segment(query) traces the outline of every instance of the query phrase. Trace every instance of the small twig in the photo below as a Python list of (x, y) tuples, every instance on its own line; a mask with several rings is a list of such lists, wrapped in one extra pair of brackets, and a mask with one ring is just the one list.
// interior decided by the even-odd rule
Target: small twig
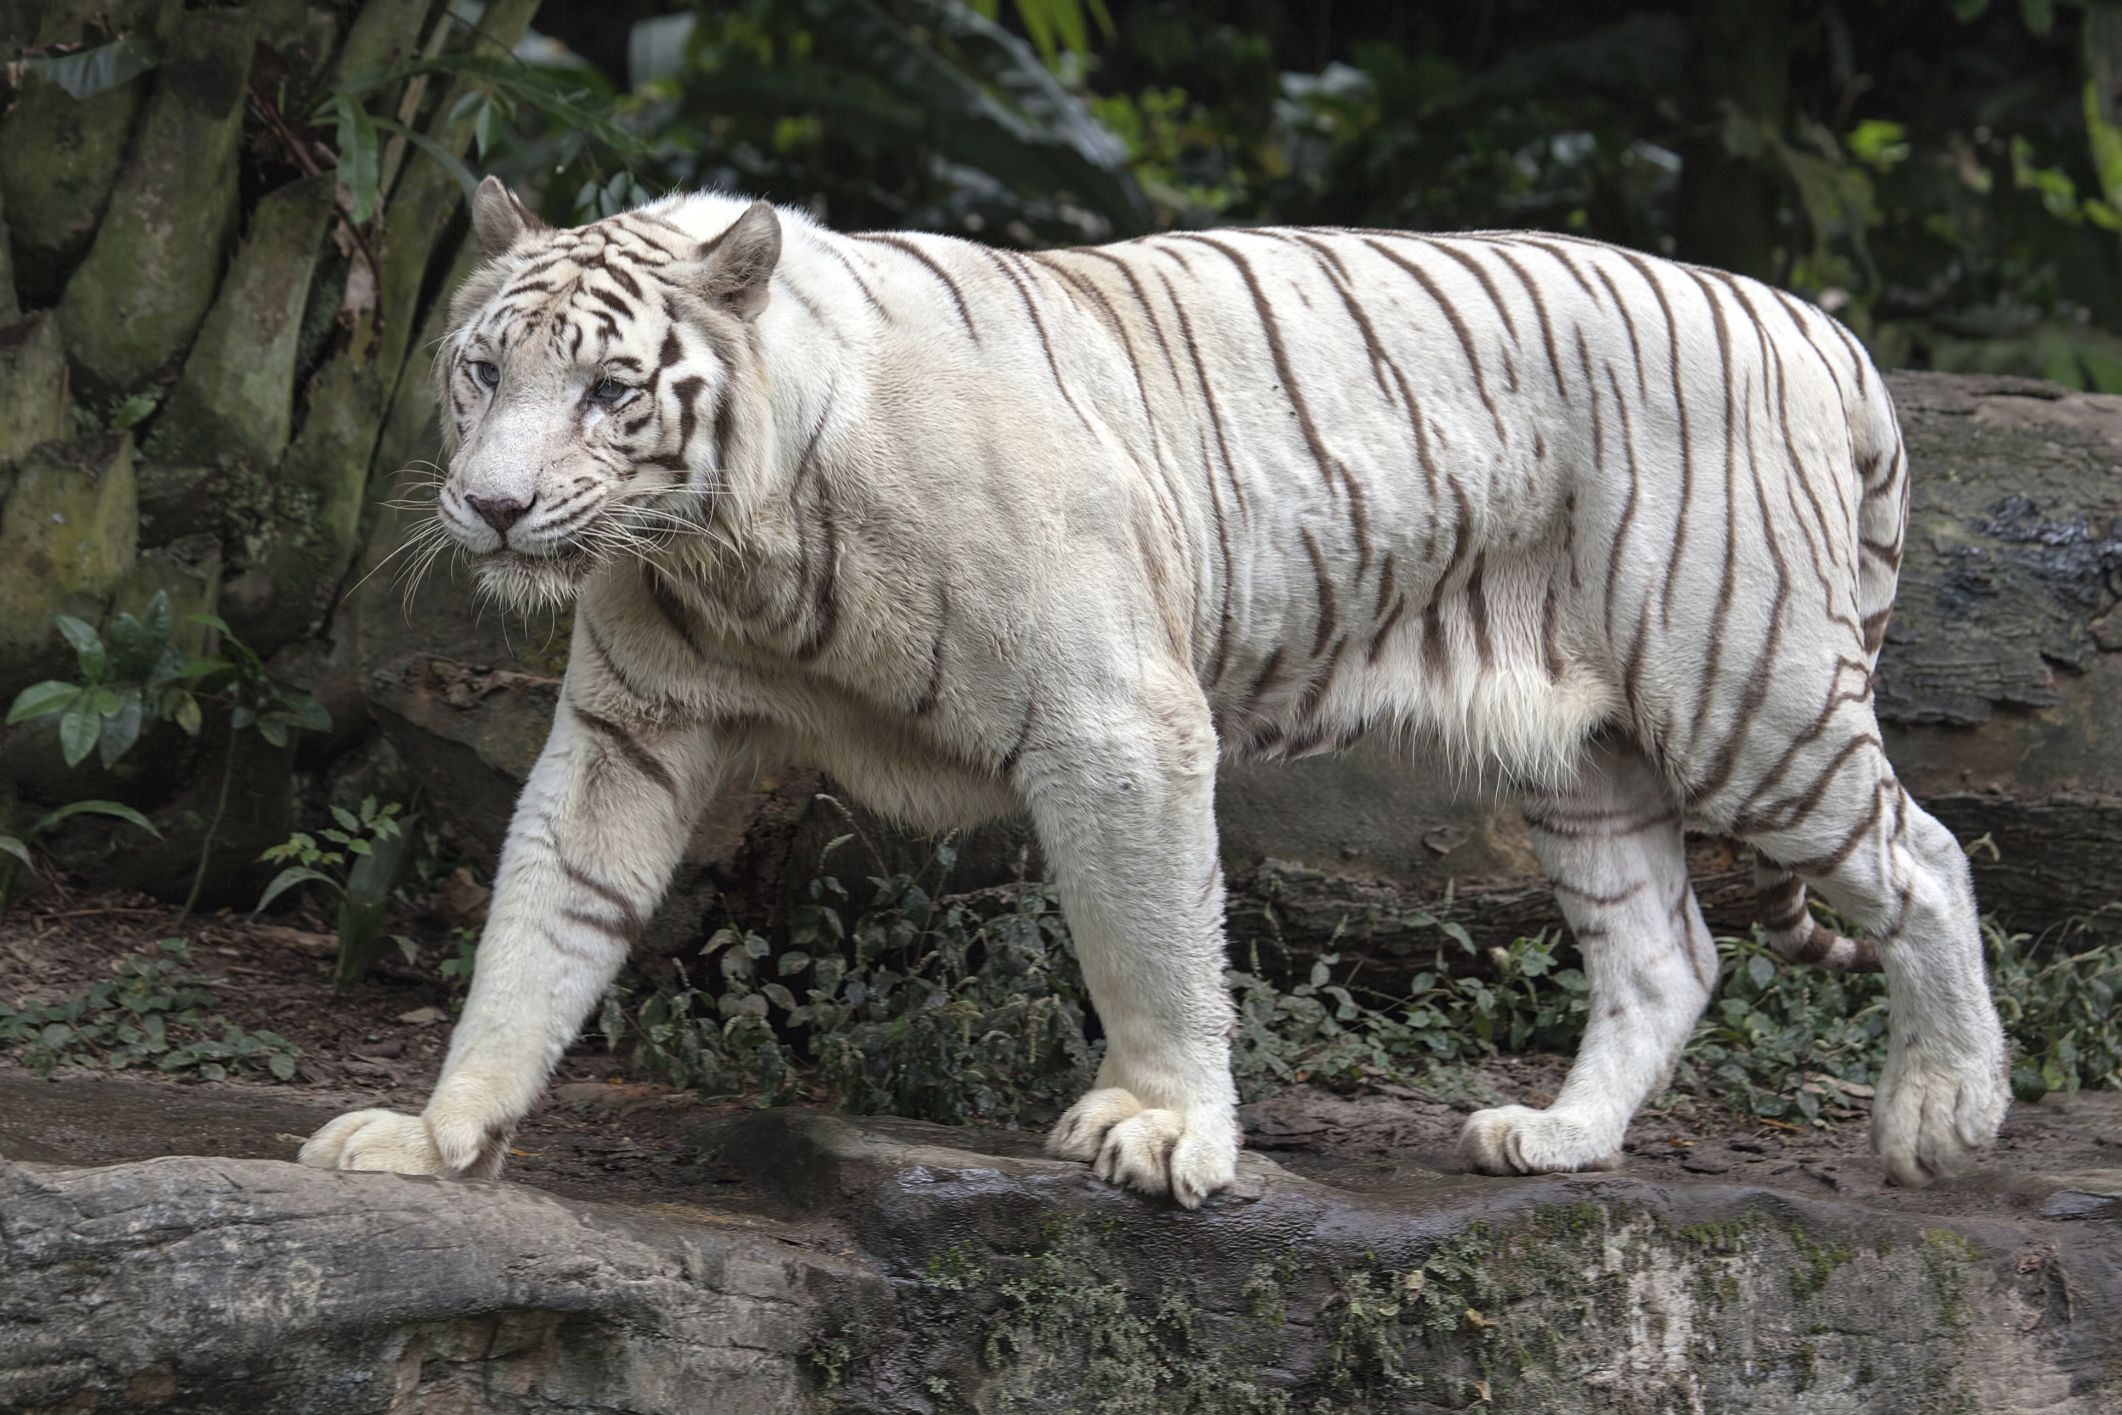
[(39, 916), (51, 920), (124, 915), (139, 916), (162, 916), (168, 914), (166, 908), (149, 908), (100, 906), (91, 908), (52, 913), (44, 913)]
[(324, 170), (311, 153), (306, 143), (290, 127), (276, 105), (254, 89), (250, 96), (253, 105), (279, 138), (298, 165), (311, 177), (324, 175)]
[(214, 814), (202, 839), (198, 863), (187, 898), (178, 915), (178, 922), (182, 922), (189, 917), (203, 888), (204, 878), (208, 868), (212, 847), (224, 814), (233, 773), (239, 731), (232, 722), (229, 729), (230, 739)]

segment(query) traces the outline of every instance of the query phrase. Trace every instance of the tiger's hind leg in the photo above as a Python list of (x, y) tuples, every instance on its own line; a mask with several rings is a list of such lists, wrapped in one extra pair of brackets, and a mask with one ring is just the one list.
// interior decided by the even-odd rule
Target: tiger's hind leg
[(1570, 1171), (1613, 1167), (1630, 1118), (1666, 1081), (1710, 995), (1718, 967), (1714, 945), (1699, 913), (1686, 872), (1681, 804), (1670, 788), (1632, 744), (1603, 740), (1589, 749), (1574, 779), (1560, 790), (1527, 795), (1523, 807), (1537, 853), (1581, 949), (1590, 986), (1587, 1031), (1558, 1099), (1545, 1111), (1516, 1105), (1481, 1111), (1470, 1117), (1461, 1137), (1462, 1156), (1474, 1169), (1499, 1174)]
[(1889, 1047), (1873, 1107), (1872, 1140), (1895, 1181), (1916, 1186), (1958, 1171), (1994, 1139), (2009, 1101), (2006, 1041), (1988, 990), (1975, 897), (1966, 857), (1951, 833), (1910, 798), (1888, 764), (1867, 711), (1861, 724), (1845, 713), (1843, 732), (1816, 745), (1820, 767), (1809, 782), (1796, 772), (1786, 795), (1748, 803), (1734, 831), (1812, 886), (1875, 946), (1889, 992)]

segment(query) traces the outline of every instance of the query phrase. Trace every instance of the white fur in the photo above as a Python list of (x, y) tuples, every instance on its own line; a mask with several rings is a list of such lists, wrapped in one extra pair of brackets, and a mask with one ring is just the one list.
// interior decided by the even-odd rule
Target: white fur
[[(574, 233), (535, 229), (497, 193), (482, 193), (478, 230), (496, 258), (467, 281), (438, 367), (453, 462), (440, 507), (448, 528), (505, 596), (579, 595), (564, 705), (513, 826), (471, 997), (433, 1100), (420, 1120), (363, 1112), (330, 1125), (303, 1149), (307, 1163), (487, 1175), (667, 882), (691, 823), (733, 752), (788, 752), (821, 763), (867, 803), (920, 826), (958, 825), (1021, 809), (1035, 823), (1109, 1041), (1097, 1088), (1061, 1119), (1048, 1143), (1108, 1179), (1193, 1205), (1231, 1181), (1237, 1148), (1212, 785), (1220, 755), (1304, 755), (1380, 730), (1526, 794), (1540, 852), (1585, 952), (1593, 1013), (1580, 1060), (1553, 1109), (1483, 1111), (1466, 1130), (1470, 1162), (1505, 1173), (1609, 1164), (1633, 1111), (1665, 1078), (1713, 983), (1714, 956), (1686, 881), (1681, 823), (1747, 837), (1875, 933), (1894, 1001), (1894, 1050), (1879, 1092), (1877, 1141), (1897, 1177), (1919, 1183), (1989, 1140), (2001, 1114), (2002, 1035), (1984, 994), (1972, 895), (1951, 839), (1901, 792), (1876, 744), (1868, 680), (1900, 550), (1906, 463), (1879, 375), (1831, 319), (1763, 287), (1567, 238), (1294, 231), (1203, 233), (1027, 258), (929, 236), (846, 237), (719, 195), (681, 196)], [(531, 506), (518, 528), (497, 534), (467, 508), (505, 494)], [(585, 400), (615, 374), (635, 382), (612, 410)]]

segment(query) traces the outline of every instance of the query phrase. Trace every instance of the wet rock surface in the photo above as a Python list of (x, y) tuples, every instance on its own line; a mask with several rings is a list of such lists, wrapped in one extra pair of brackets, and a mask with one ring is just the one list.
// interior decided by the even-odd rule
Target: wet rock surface
[(1239, 1188), (1191, 1214), (1099, 1185), (1082, 1166), (1044, 1160), (1032, 1136), (800, 1110), (722, 1111), (640, 1088), (572, 1083), (519, 1138), (513, 1181), (493, 1184), (313, 1172), (285, 1162), (292, 1139), (335, 1109), (332, 1096), (124, 1080), (0, 1081), (0, 1407), (97, 1410), (1158, 1411), (1647, 1410), (2112, 1411), (2122, 1396), (2122, 1096), (2090, 1095), (2016, 1109), (2001, 1153), (1978, 1175), (1917, 1194), (1887, 1188), (1854, 1145), (1764, 1134), (1678, 1134), (1652, 1116), (1617, 1173), (1503, 1182), (1452, 1173), (1444, 1146), (1458, 1109), (1419, 1092), (1351, 1100), (1295, 1091), (1251, 1107)]

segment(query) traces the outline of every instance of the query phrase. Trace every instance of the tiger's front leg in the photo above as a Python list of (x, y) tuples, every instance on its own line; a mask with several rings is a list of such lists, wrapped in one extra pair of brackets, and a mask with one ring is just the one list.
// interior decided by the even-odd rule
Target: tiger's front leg
[(1079, 728), (1026, 748), (1015, 776), (1036, 825), (1107, 1043), (1094, 1088), (1066, 1112), (1048, 1135), (1047, 1149), (1057, 1157), (1091, 1162), (1098, 1177), (1192, 1207), (1233, 1182), (1239, 1139), (1229, 1048), (1233, 1016), (1224, 975), (1223, 890), (1212, 805), (1216, 745), (1206, 704), (1192, 683), (1171, 686), (1158, 704), (1079, 714)]
[(344, 1115), (325, 1125), (301, 1147), (300, 1162), (314, 1167), (482, 1178), (499, 1175), (513, 1128), (540, 1096), (551, 1071), (611, 982), (666, 887), (699, 813), (720, 774), (723, 753), (699, 730), (628, 723), (574, 706), (572, 673), (546, 745), (519, 801), (508, 835), (467, 1001), (432, 1099), (418, 1117), (373, 1108)]

